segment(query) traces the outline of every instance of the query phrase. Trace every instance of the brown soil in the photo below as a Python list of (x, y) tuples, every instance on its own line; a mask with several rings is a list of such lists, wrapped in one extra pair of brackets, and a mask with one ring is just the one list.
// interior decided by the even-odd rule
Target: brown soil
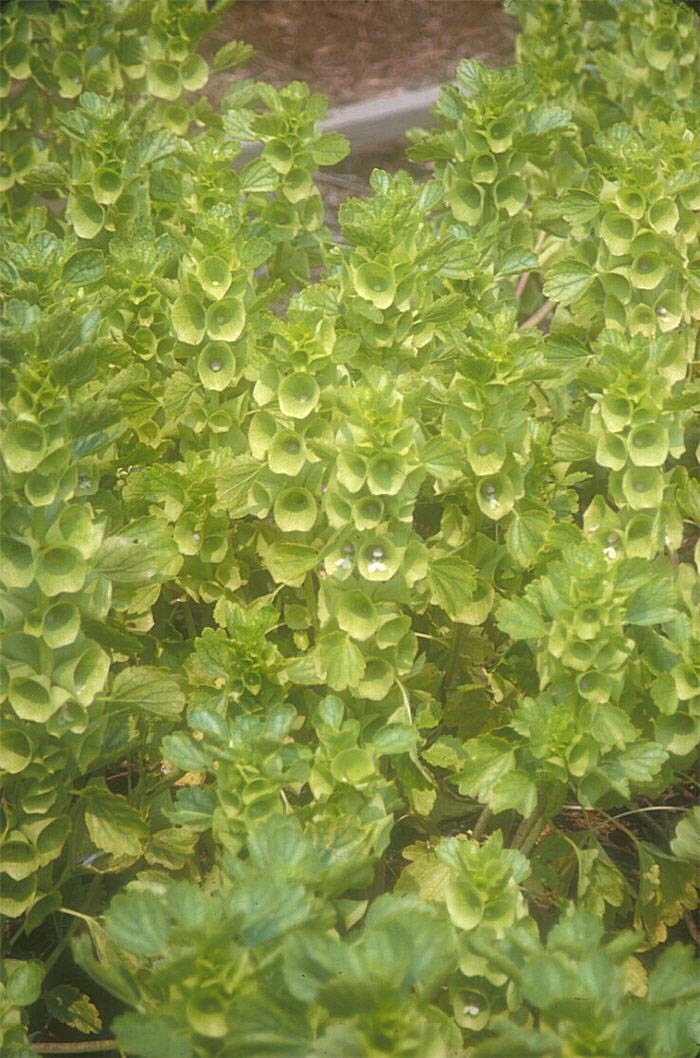
[[(208, 38), (206, 52), (212, 54), (228, 40), (239, 39), (254, 45), (256, 53), (248, 68), (234, 76), (251, 76), (281, 86), (295, 80), (305, 80), (313, 90), (327, 95), (331, 106), (400, 89), (452, 80), (456, 64), (464, 57), (474, 57), (496, 66), (512, 61), (517, 22), (504, 13), (501, 0), (240, 0), (226, 13), (218, 30)], [(232, 80), (231, 74), (212, 79), (213, 94), (218, 100)]]

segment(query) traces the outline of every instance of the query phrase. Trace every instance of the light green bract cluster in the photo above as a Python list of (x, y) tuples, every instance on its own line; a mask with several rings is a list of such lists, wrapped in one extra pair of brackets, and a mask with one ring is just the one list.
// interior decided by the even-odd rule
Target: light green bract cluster
[(700, 389), (697, 371), (700, 316), (700, 22), (686, 6), (658, 0), (517, 0), (519, 64), (498, 72), (466, 59), (436, 105), (437, 128), (410, 132), (410, 158), (433, 166), (430, 180), (375, 170), (367, 198), (346, 200), (331, 231), (316, 171), (346, 157), (345, 138), (321, 130), (326, 102), (298, 82), (284, 88), (233, 78), (216, 110), (201, 92), (211, 76), (247, 63), (251, 49), (235, 40), (205, 60), (198, 48), (226, 5), (201, 0), (6, 2), (0, 15), (4, 139), (0, 329), (2, 537), (0, 912), (6, 949), (0, 968), (0, 1051), (9, 1058), (31, 1058), (47, 1043), (116, 1035), (115, 1049), (135, 1058), (567, 1058), (694, 1058), (700, 1045), (697, 972), (687, 940), (698, 933), (700, 819), (693, 805), (700, 738)]

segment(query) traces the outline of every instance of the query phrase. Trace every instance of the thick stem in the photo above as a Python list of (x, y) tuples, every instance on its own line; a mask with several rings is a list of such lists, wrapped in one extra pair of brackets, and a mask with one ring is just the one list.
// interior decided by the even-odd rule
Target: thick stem
[(441, 689), (441, 699), (444, 705), (447, 694), (453, 683), (458, 668), (461, 652), (462, 643), (465, 630), (465, 626), (461, 624), (456, 626), (449, 662), (443, 678)]
[(32, 1043), (32, 1047), (38, 1054), (81, 1055), (87, 1055), (119, 1050), (116, 1040), (98, 1040), (73, 1043)]
[(520, 325), (519, 330), (531, 329), (541, 322), (557, 304), (554, 300), (548, 300), (526, 320)]
[(472, 838), (478, 840), (484, 835), (493, 815), (491, 809), (486, 805), (482, 810), (478, 818), (472, 831)]

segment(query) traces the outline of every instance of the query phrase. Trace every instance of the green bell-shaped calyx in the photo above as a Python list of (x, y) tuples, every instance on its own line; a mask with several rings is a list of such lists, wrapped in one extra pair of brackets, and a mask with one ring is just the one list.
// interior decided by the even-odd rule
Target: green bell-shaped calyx
[(244, 329), (246, 318), (246, 311), (242, 299), (227, 297), (211, 305), (207, 311), (206, 326), (209, 337), (215, 340), (234, 341), (238, 339)]
[(374, 495), (394, 495), (399, 492), (406, 478), (406, 472), (403, 460), (398, 456), (390, 452), (376, 455), (369, 460), (368, 467), (367, 482), (370, 492)]
[(512, 145), (515, 122), (513, 117), (509, 116), (503, 116), (492, 121), (485, 131), (486, 138), (491, 149), (495, 153), (503, 153)]
[(359, 549), (357, 557), (358, 568), (362, 576), (368, 581), (381, 582), (389, 580), (398, 571), (401, 561), (401, 554), (397, 548), (383, 537), (375, 537)]
[(651, 290), (656, 288), (664, 277), (666, 269), (662, 258), (659, 254), (652, 252), (645, 252), (638, 255), (633, 261), (629, 271), (629, 277), (633, 285), (639, 290)]
[(630, 245), (636, 234), (636, 224), (630, 217), (621, 212), (613, 210), (605, 214), (601, 222), (600, 234), (602, 239), (610, 251), (617, 256), (623, 255), (629, 252)]
[(56, 684), (73, 695), (79, 704), (85, 706), (89, 705), (105, 685), (110, 666), (109, 656), (96, 644), (92, 643), (77, 655), (58, 665), (54, 671), (53, 678)]
[(363, 677), (357, 686), (357, 693), (360, 698), (365, 698), (371, 701), (380, 701), (384, 699), (394, 685), (395, 673), (393, 668), (386, 659), (378, 657), (371, 657), (366, 660), (365, 671)]
[(396, 284), (393, 272), (387, 265), (378, 261), (366, 261), (353, 269), (353, 278), (355, 290), (359, 296), (375, 305), (379, 309), (387, 309), (392, 303), (396, 293)]
[(673, 234), (679, 222), (679, 211), (673, 199), (666, 197), (662, 197), (653, 202), (649, 209), (649, 222), (654, 231), (661, 234)]
[(217, 300), (223, 298), (230, 286), (232, 277), (229, 265), (223, 258), (216, 256), (209, 256), (198, 262), (196, 272), (200, 284), (209, 296)]
[(364, 496), (352, 504), (352, 519), (355, 526), (358, 530), (362, 531), (375, 528), (380, 524), (384, 517), (384, 506), (381, 500), (375, 496)]
[(229, 1031), (226, 1014), (226, 1006), (224, 998), (218, 991), (206, 991), (202, 989), (197, 991), (188, 998), (185, 1011), (188, 1023), (194, 1032), (198, 1035), (208, 1039), (220, 1039), (226, 1036)]
[(647, 559), (653, 558), (658, 550), (657, 532), (654, 519), (648, 514), (640, 513), (631, 518), (625, 528), (624, 538), (625, 552), (628, 557), (637, 557)]
[(292, 431), (285, 431), (277, 433), (270, 445), (267, 455), (269, 466), (273, 473), (296, 477), (306, 463), (306, 451), (302, 438)]
[(606, 394), (600, 405), (600, 413), (607, 429), (615, 433), (620, 432), (631, 420), (634, 409), (631, 401), (624, 396), (612, 394)]
[(627, 449), (624, 440), (619, 434), (604, 432), (599, 436), (596, 448), (595, 459), (599, 466), (603, 466), (615, 470), (620, 470), (627, 464)]
[(667, 430), (658, 423), (650, 422), (634, 427), (630, 432), (627, 438), (627, 447), (630, 459), (635, 466), (646, 467), (655, 467), (662, 466), (668, 457), (669, 449), (669, 438)]
[(483, 184), (490, 184), (495, 180), (498, 174), (498, 161), (492, 154), (488, 153), (476, 155), (471, 162), (471, 174), (472, 178), (476, 183)]
[(45, 723), (61, 707), (67, 695), (61, 692), (59, 687), (52, 690), (50, 680), (46, 676), (34, 675), (32, 676), (16, 676), (10, 679), (8, 694), (10, 705), (17, 716), (21, 719), (38, 723)]
[(639, 467), (634, 466), (627, 469), (622, 478), (622, 491), (625, 499), (632, 509), (639, 510), (658, 507), (663, 498), (664, 486), (663, 474), (660, 469), (646, 466)]
[(470, 625), (478, 625), (483, 623), (491, 611), (495, 598), (495, 592), (493, 586), (483, 578), (478, 578), (470, 600), (461, 604), (460, 611), (460, 617), (463, 622)]
[(235, 355), (227, 344), (221, 341), (213, 341), (206, 344), (197, 359), (197, 372), (202, 384), (207, 390), (222, 391), (235, 379), (238, 369)]
[(24, 770), (31, 761), (33, 753), (33, 746), (27, 734), (18, 728), (14, 728), (4, 723), (3, 727), (2, 740), (0, 747), (0, 772), (11, 774), (18, 774)]
[(507, 452), (506, 445), (502, 435), (493, 430), (481, 430), (471, 437), (467, 444), (467, 458), (472, 469), (477, 476), (483, 476), (497, 474), (503, 465)]
[(304, 419), (314, 410), (318, 403), (320, 396), (320, 389), (315, 379), (310, 375), (304, 372), (295, 372), (281, 380), (277, 391), (277, 395), (280, 409), (283, 414), (293, 419)]
[(191, 345), (198, 345), (204, 337), (207, 327), (207, 319), (204, 307), (199, 299), (195, 295), (186, 293), (180, 295), (173, 304), (171, 310), (171, 319), (174, 331), (179, 341)]
[(182, 85), (177, 67), (173, 63), (162, 60), (158, 60), (148, 64), (146, 71), (146, 86), (149, 93), (157, 98), (169, 101), (176, 101), (182, 93)]
[(83, 194), (69, 197), (66, 211), (66, 215), (73, 227), (76, 234), (80, 238), (88, 240), (96, 237), (103, 228), (105, 216), (103, 207), (93, 198)]
[(642, 219), (646, 208), (646, 201), (644, 196), (640, 192), (635, 189), (629, 188), (622, 188), (615, 193), (615, 202), (621, 212), (636, 220)]
[(357, 453), (349, 450), (339, 452), (336, 463), (336, 473), (339, 483), (351, 493), (357, 493), (367, 479), (367, 461)]
[(41, 551), (37, 557), (35, 577), (37, 583), (44, 594), (51, 597), (64, 592), (79, 592), (85, 583), (86, 565), (84, 558), (77, 549), (67, 546), (51, 546)]
[(4, 533), (0, 538), (0, 579), (7, 588), (21, 588), (28, 587), (34, 579), (35, 567), (35, 555), (33, 546), (26, 541)]
[(349, 634), (352, 638), (362, 641), (369, 639), (378, 628), (379, 618), (376, 608), (370, 598), (362, 590), (351, 590), (342, 592), (337, 607), (336, 618), (341, 629)]
[(448, 202), (454, 216), (458, 221), (463, 222), (471, 226), (478, 224), (481, 218), (483, 210), (484, 194), (483, 190), (477, 183), (457, 177), (449, 187), (447, 196)]
[(478, 483), (476, 491), (476, 497), (479, 508), (485, 515), (493, 520), (500, 520), (513, 509), (515, 501), (515, 494), (512, 483), (504, 472), (481, 479)]
[(103, 205), (111, 205), (118, 200), (124, 188), (124, 184), (120, 172), (113, 167), (103, 166), (96, 171), (92, 180), (92, 189), (96, 202)]
[(28, 419), (18, 419), (9, 423), (0, 438), (0, 451), (9, 470), (18, 473), (25, 473), (33, 470), (41, 463), (46, 451), (47, 441), (45, 431), (41, 425)]
[(650, 35), (644, 44), (644, 55), (650, 66), (661, 72), (665, 71), (673, 61), (678, 39), (675, 32), (669, 28), (660, 28)]
[(283, 532), (306, 532), (313, 528), (317, 517), (317, 505), (312, 495), (307, 489), (300, 487), (294, 487), (283, 490), (277, 497), (273, 506), (273, 514), (275, 522)]
[(205, 59), (201, 56), (195, 53), (187, 56), (180, 66), (179, 71), (179, 76), (184, 88), (190, 91), (198, 91), (206, 85), (209, 77), (209, 67)]
[(81, 624), (79, 611), (75, 605), (65, 600), (54, 604), (49, 608), (44, 617), (42, 631), (42, 636), (47, 645), (52, 649), (57, 649), (71, 644), (77, 638)]
[(509, 216), (514, 216), (521, 210), (527, 201), (528, 194), (527, 186), (522, 178), (516, 175), (511, 175), (505, 177), (495, 185), (494, 194), (496, 203), (500, 209), (504, 209)]

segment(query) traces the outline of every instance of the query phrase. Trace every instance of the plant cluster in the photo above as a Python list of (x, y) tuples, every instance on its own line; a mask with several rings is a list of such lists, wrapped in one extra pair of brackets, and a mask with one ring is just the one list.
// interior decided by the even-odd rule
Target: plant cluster
[[(207, 62), (198, 48), (226, 5), (197, 0), (8, 2), (0, 15), (4, 140), (0, 333), (2, 526), (0, 575), (2, 739), (0, 1049), (7, 1058), (29, 1058), (58, 1039), (115, 1034), (114, 1052), (139, 1058), (568, 1058), (693, 1058), (700, 1043), (695, 911), (700, 901), (700, 809), (690, 807), (700, 741), (700, 390), (697, 367), (700, 314), (700, 22), (684, 5), (652, 0), (514, 0), (522, 24), (517, 65), (498, 72), (466, 59), (436, 105), (437, 129), (411, 131), (409, 157), (433, 166), (430, 180), (375, 170), (369, 197), (344, 203), (335, 235), (328, 226), (316, 172), (347, 155), (344, 137), (319, 130), (326, 102), (297, 82), (283, 89), (235, 79), (217, 111), (200, 93), (213, 73), (245, 64), (251, 49), (232, 41)], [(240, 157), (247, 142), (261, 145), (253, 161)]]

